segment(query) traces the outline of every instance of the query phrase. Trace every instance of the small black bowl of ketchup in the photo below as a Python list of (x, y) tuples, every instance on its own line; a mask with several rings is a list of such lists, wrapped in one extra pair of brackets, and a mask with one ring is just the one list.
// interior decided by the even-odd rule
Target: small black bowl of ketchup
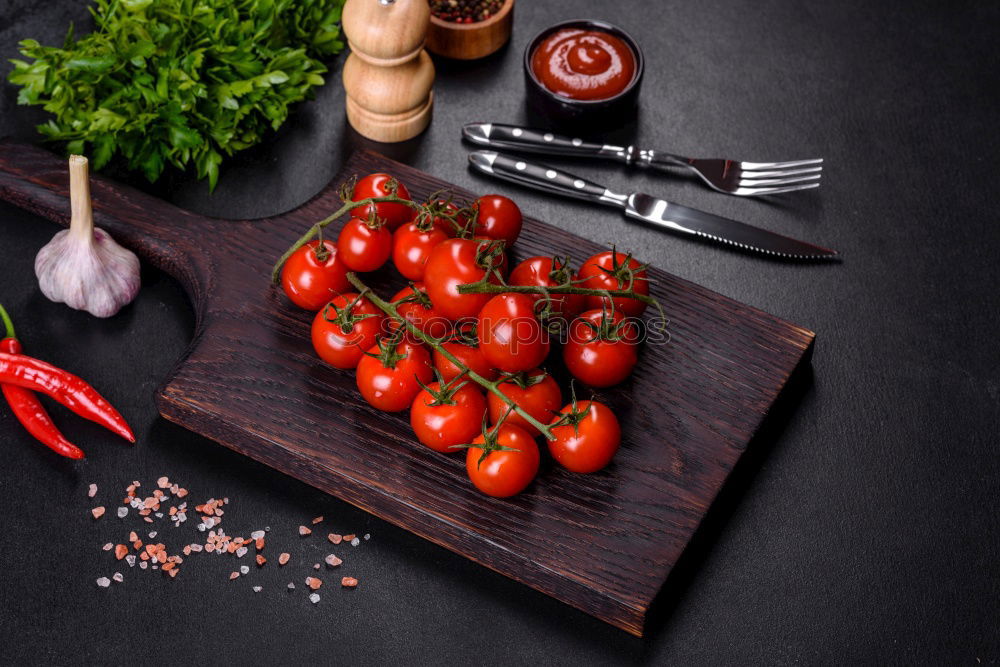
[(634, 116), (644, 69), (643, 55), (636, 41), (625, 31), (611, 24), (596, 20), (570, 20), (545, 28), (530, 42), (523, 55), (529, 105), (542, 114), (558, 121), (607, 127), (622, 125)]

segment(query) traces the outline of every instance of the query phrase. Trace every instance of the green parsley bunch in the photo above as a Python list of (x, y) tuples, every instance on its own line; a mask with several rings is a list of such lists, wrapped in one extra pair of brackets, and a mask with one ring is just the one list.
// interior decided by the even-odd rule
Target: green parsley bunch
[(199, 178), (208, 178), (210, 189), (216, 186), (222, 157), (260, 142), (269, 129), (277, 129), (287, 118), (290, 106), (311, 96), (314, 88), (323, 85), (327, 69), (321, 60), (342, 51), (339, 23), (344, 0), (96, 0), (92, 12), (96, 30), (77, 41), (71, 27), (62, 47), (49, 47), (30, 39), (19, 42), (20, 53), (32, 61), (16, 60), (8, 79), (19, 87), (18, 104), (41, 105), (55, 117), (37, 128), (47, 138), (64, 143), (68, 153), (88, 154), (97, 170), (114, 158), (122, 158), (130, 169), (141, 170), (150, 181), (155, 181), (168, 163), (182, 170), (193, 164)]

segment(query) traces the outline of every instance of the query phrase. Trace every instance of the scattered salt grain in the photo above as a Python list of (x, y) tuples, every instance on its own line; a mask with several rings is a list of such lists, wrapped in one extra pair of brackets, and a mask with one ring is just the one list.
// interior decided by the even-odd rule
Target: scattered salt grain
[(248, 551), (248, 547), (240, 547), (236, 549), (235, 553), (238, 558), (242, 558)]
[(125, 559), (128, 564), (130, 567), (134, 567), (136, 562), (136, 556), (133, 554), (128, 554)]
[(119, 583), (123, 582), (123, 575), (119, 572), (115, 572), (112, 577), (114, 581)]
[(366, 541), (370, 539), (370, 534), (366, 533), (365, 535), (364, 533), (363, 539), (366, 540)]
[(105, 544), (102, 548), (105, 551), (109, 551), (115, 546), (110, 542)]
[(254, 585), (253, 590), (255, 593), (259, 593), (262, 589), (262, 587), (260, 586), (255, 586)]
[(162, 512), (157, 512), (153, 515), (157, 518), (161, 518), (164, 516)]
[(105, 508), (102, 506), (91, 508), (91, 512), (94, 518), (97, 519), (101, 517), (105, 512)]
[(323, 521), (324, 516), (318, 516), (312, 519), (312, 524), (317, 524)]
[(97, 586), (106, 588), (110, 585), (111, 581), (106, 577), (101, 577), (96, 580)]
[(351, 577), (343, 577), (341, 582), (343, 587), (347, 587), (352, 588), (358, 586), (358, 579)]
[(240, 576), (239, 572), (235, 572), (235, 571), (231, 573), (229, 579), (232, 580), (237, 578)]
[(170, 484), (168, 477), (164, 476), (157, 479), (157, 484), (160, 489), (169, 488)]
[(141, 569), (147, 569), (148, 565), (148, 562), (144, 560), (139, 563), (140, 570)]
[(359, 545), (360, 541), (357, 537), (353, 538), (350, 543), (352, 547), (355, 547)]
[(328, 539), (331, 543), (336, 544), (340, 544), (343, 539), (341, 535), (332, 533), (328, 535)]
[(309, 595), (309, 600), (314, 604), (318, 603), (320, 600), (320, 595), (316, 593), (314, 593)]
[(290, 582), (289, 582), (287, 586), (288, 589), (290, 590), (294, 590), (295, 588), (295, 587), (294, 583)]
[(88, 497), (92, 498), (96, 495), (98, 488), (96, 484), (91, 483), (89, 486), (88, 491)]
[(252, 532), (250, 536), (253, 540), (261, 539), (265, 537), (265, 531), (261, 530), (257, 530), (257, 531)]
[(306, 536), (311, 534), (312, 530), (307, 527), (303, 525), (300, 525), (298, 530), (300, 536)]
[(152, 531), (148, 533), (148, 537), (151, 539), (155, 538), (157, 534), (157, 531)]
[(325, 557), (325, 561), (328, 566), (332, 567), (336, 567), (342, 564), (343, 561), (334, 554), (330, 554)]
[(247, 566), (241, 566), (239, 569), (241, 574), (245, 575), (249, 573), (249, 567)]
[(311, 589), (315, 591), (321, 587), (323, 582), (319, 579), (314, 577), (306, 577), (305, 584)]
[(197, 543), (190, 544), (190, 548), (192, 552), (201, 552), (203, 551), (203, 547), (202, 545)]
[(126, 517), (128, 513), (128, 508), (123, 506), (124, 507), (119, 507), (117, 511), (117, 516), (121, 519)]
[(290, 554), (286, 553), (281, 553), (278, 559), (279, 565), (284, 565), (288, 562), (290, 558)]

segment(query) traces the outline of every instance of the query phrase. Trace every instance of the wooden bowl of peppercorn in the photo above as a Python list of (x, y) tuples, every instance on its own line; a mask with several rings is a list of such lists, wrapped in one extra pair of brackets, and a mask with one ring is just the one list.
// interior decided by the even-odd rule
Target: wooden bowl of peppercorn
[(426, 48), (433, 53), (448, 58), (467, 60), (482, 58), (497, 51), (509, 40), (512, 28), (514, 0), (429, 0), (432, 9), (431, 20), (426, 39)]

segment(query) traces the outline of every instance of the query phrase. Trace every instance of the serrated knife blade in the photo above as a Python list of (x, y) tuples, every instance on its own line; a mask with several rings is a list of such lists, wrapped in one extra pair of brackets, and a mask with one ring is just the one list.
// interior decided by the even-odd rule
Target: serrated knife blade
[(777, 258), (801, 260), (825, 260), (839, 258), (836, 251), (785, 236), (717, 215), (694, 209), (643, 193), (620, 194), (560, 169), (491, 151), (480, 150), (469, 154), (469, 162), (477, 171), (543, 191), (616, 207), (623, 210), (627, 219), (642, 222), (663, 230)]
[(693, 235), (702, 239), (730, 245), (745, 250), (750, 250), (774, 256), (796, 259), (828, 259), (839, 255), (836, 251), (794, 239), (737, 221), (677, 204), (646, 194), (637, 192), (627, 196), (625, 214), (629, 218), (643, 221), (648, 224), (678, 233)]

